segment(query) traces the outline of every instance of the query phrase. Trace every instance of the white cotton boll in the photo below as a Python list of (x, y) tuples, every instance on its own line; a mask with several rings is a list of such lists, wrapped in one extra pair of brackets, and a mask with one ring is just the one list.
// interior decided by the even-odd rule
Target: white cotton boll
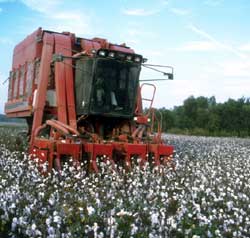
[(200, 213), (201, 211), (200, 205), (195, 203), (194, 206), (196, 210), (196, 212)]
[(88, 206), (87, 209), (88, 214), (90, 215), (94, 214), (95, 210), (92, 206)]
[(69, 169), (70, 172), (72, 173), (75, 169), (75, 167), (74, 166), (70, 166)]
[(122, 210), (115, 215), (120, 216), (126, 216), (124, 215), (130, 216), (133, 214), (122, 209)]
[(96, 201), (97, 206), (100, 207), (101, 206), (101, 202), (100, 199), (97, 198)]
[(49, 226), (50, 226), (51, 220), (51, 218), (46, 218), (46, 225)]
[(25, 208), (25, 212), (28, 216), (29, 215), (31, 214), (31, 210), (30, 207), (26, 206)]
[(47, 231), (49, 235), (49, 236), (53, 236), (55, 233), (55, 229), (51, 226), (49, 227), (48, 227)]
[(61, 222), (61, 217), (58, 215), (57, 215), (53, 217), (53, 221), (58, 224), (62, 223)]
[(114, 224), (115, 222), (115, 220), (112, 216), (108, 218), (108, 225), (110, 226)]
[(31, 230), (34, 231), (36, 230), (36, 224), (33, 223), (31, 227)]
[(213, 237), (212, 233), (208, 230), (207, 232), (207, 236), (208, 238), (212, 238)]
[(14, 203), (12, 203), (10, 207), (10, 209), (15, 209), (16, 208), (16, 204)]
[(157, 238), (159, 236), (157, 235), (152, 232), (149, 234), (149, 238)]
[(218, 230), (219, 229), (215, 230), (215, 235), (219, 236), (220, 235), (220, 231)]
[(104, 238), (104, 233), (103, 232), (99, 232), (101, 233), (97, 234), (97, 238)]
[(76, 179), (80, 179), (81, 178), (81, 174), (80, 173), (76, 173), (78, 174), (74, 174), (76, 175), (74, 176)]
[(11, 229), (13, 232), (15, 230), (17, 225), (18, 225), (18, 220), (15, 216), (12, 220)]
[(168, 224), (174, 229), (178, 228), (177, 227), (177, 224), (173, 216), (170, 216), (167, 220), (167, 224)]
[(42, 236), (42, 232), (40, 230), (36, 229), (35, 232), (35, 236), (41, 237)]
[(51, 196), (48, 201), (51, 206), (53, 206), (55, 204), (55, 200), (53, 196)]
[(227, 205), (227, 208), (230, 212), (232, 210), (233, 206), (233, 201), (229, 201), (225, 204)]
[(208, 196), (211, 192), (211, 188), (207, 188), (205, 191), (207, 195), (208, 193)]
[(196, 192), (200, 190), (199, 189), (198, 187), (192, 187), (192, 191)]
[(23, 226), (27, 224), (24, 217), (23, 216), (19, 217), (18, 221), (19, 219), (19, 224)]
[(135, 235), (138, 230), (138, 227), (134, 224), (132, 224), (131, 227), (131, 235)]
[(94, 232), (94, 237), (97, 237), (97, 231), (99, 227), (97, 223), (95, 222), (92, 228)]
[(191, 229), (186, 229), (185, 231), (185, 235), (189, 235), (191, 231)]
[(41, 199), (44, 198), (45, 193), (43, 192), (39, 192), (38, 195)]
[(157, 213), (153, 213), (152, 215), (151, 213), (151, 221), (152, 225), (156, 225), (159, 224), (158, 214)]
[(83, 212), (84, 209), (81, 207), (78, 208), (80, 212)]

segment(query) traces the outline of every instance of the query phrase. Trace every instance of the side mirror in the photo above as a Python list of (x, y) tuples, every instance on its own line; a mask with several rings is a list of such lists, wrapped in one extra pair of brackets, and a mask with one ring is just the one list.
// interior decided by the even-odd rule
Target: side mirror
[[(141, 65), (148, 69), (155, 71), (161, 74), (163, 74), (163, 76), (167, 76), (166, 78), (158, 79), (149, 79), (139, 80), (142, 81), (160, 81), (169, 80), (173, 80), (174, 78), (173, 73), (174, 75), (174, 68), (171, 66), (159, 65), (147, 64), (143, 64)], [(162, 68), (168, 69), (168, 72), (162, 70)]]
[(164, 73), (164, 76), (168, 76), (169, 81), (170, 80), (173, 80), (174, 78), (173, 73)]

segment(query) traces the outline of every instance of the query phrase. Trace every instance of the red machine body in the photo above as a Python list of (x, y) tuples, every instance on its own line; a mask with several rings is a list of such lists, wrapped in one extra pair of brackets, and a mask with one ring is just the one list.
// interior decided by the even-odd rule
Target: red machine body
[[(143, 58), (124, 44), (120, 45), (112, 44), (105, 39), (95, 38), (90, 40), (77, 37), (69, 32), (60, 33), (43, 30), (39, 28), (15, 47), (13, 58), (13, 65), (9, 79), (8, 100), (5, 105), (5, 112), (8, 117), (16, 117), (25, 118), (29, 127), (30, 153), (32, 158), (39, 158), (40, 162), (48, 162), (48, 171), (54, 168), (61, 169), (62, 161), (71, 158), (77, 163), (87, 161), (88, 169), (99, 172), (98, 158), (102, 156), (104, 161), (108, 160), (113, 164), (120, 162), (129, 168), (134, 157), (140, 157), (140, 164), (142, 165), (151, 158), (155, 166), (170, 161), (173, 153), (173, 146), (164, 144), (161, 138), (161, 123), (155, 116), (152, 106), (154, 96), (150, 99), (143, 99), (141, 95), (141, 88), (144, 86), (139, 84), (139, 76)], [(150, 101), (150, 107), (147, 114), (143, 114), (142, 100)], [(146, 85), (153, 87), (155, 94), (155, 87), (151, 84)], [(158, 124), (158, 130), (154, 131)]]

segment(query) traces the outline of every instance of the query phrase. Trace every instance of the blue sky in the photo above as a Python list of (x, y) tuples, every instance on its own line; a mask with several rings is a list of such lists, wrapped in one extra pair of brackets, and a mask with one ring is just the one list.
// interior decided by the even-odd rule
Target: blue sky
[[(40, 26), (45, 29), (59, 31), (70, 31), (84, 38), (103, 37), (114, 43), (121, 43), (125, 42), (137, 52), (147, 58), (149, 63), (172, 65), (175, 69), (175, 81), (156, 82), (157, 93), (154, 106), (170, 108), (176, 105), (181, 105), (186, 98), (191, 95), (198, 96), (215, 96), (219, 103), (231, 98), (249, 97), (250, 81), (250, 33), (249, 29), (250, 17), (250, 0), (143, 0), (139, 1), (125, 0), (109, 0), (105, 1), (91, 0), (62, 1), (58, 0), (43, 1), (31, 0), (0, 0), (0, 82), (5, 80), (11, 67), (13, 49), (16, 44)], [(7, 95), (7, 84), (0, 83), (0, 112), (2, 114)], [(146, 70), (142, 75), (142, 79), (152, 77)]]

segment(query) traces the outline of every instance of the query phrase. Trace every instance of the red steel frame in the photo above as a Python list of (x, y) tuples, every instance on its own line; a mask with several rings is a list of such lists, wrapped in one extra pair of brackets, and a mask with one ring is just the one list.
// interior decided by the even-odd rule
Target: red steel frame
[[(160, 137), (160, 129), (152, 142), (146, 143), (141, 141), (142, 135), (150, 115), (143, 115), (142, 110), (142, 100), (146, 100), (141, 97), (141, 88), (138, 88), (137, 103), (135, 113), (139, 127), (132, 132), (133, 142), (121, 141), (112, 142), (114, 141), (105, 142), (97, 138), (93, 134), (93, 142), (81, 140), (75, 141), (74, 137), (78, 136), (76, 117), (74, 93), (74, 83), (72, 61), (72, 40), (75, 36), (71, 34), (63, 34), (47, 32), (39, 29), (26, 39), (31, 44), (31, 37), (38, 36), (42, 37), (42, 43), (33, 46), (37, 52), (36, 56), (40, 54), (41, 58), (37, 89), (36, 98), (33, 110), (33, 119), (30, 143), (30, 153), (33, 158), (38, 157), (41, 163), (48, 161), (48, 169), (51, 170), (55, 163), (60, 170), (60, 160), (62, 155), (71, 155), (76, 163), (81, 160), (83, 153), (90, 154), (90, 167), (92, 171), (99, 172), (97, 161), (97, 156), (104, 156), (114, 166), (113, 152), (117, 151), (124, 155), (125, 164), (129, 169), (131, 166), (131, 158), (135, 155), (141, 158), (140, 165), (144, 165), (147, 160), (149, 155), (153, 155), (154, 159), (155, 165), (161, 165), (161, 157), (169, 159), (173, 153), (173, 147), (163, 143)], [(56, 111), (57, 120), (48, 120), (42, 126), (45, 110), (46, 96), (51, 70), (51, 63), (53, 59), (53, 54), (60, 54), (68, 57), (62, 62), (55, 62), (55, 86), (57, 106)], [(105, 39), (94, 38), (93, 40), (86, 40), (82, 39), (81, 46), (86, 54), (92, 55), (91, 50), (103, 48), (129, 53), (134, 51), (126, 47), (109, 44)], [(29, 104), (26, 109), (12, 110), (6, 110), (7, 114), (16, 116), (21, 115), (21, 116), (30, 115), (32, 109)], [(39, 132), (47, 126), (50, 126), (54, 130), (49, 139), (38, 138)], [(27, 62), (24, 62), (19, 53), (13, 62), (14, 68), (20, 67), (22, 63), (27, 70)], [(154, 89), (152, 99), (147, 99), (152, 106), (155, 93), (155, 86), (151, 85)], [(29, 53), (29, 58), (34, 59), (33, 53)], [(15, 50), (20, 53), (21, 45)], [(24, 79), (24, 85), (26, 85), (26, 76)], [(62, 135), (65, 137), (63, 140)]]

